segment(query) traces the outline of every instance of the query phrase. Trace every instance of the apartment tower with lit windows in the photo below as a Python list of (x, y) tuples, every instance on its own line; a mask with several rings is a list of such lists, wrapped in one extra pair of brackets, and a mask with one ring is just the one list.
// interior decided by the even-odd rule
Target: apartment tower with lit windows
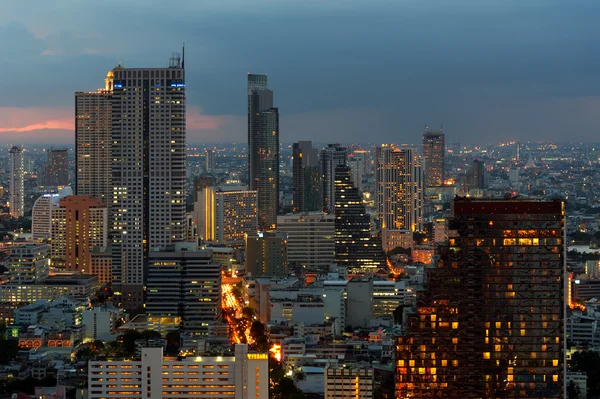
[(422, 150), (425, 161), (426, 168), (425, 172), (426, 180), (426, 187), (433, 187), (443, 185), (445, 176), (445, 136), (441, 127), (438, 132), (433, 131), (426, 127), (422, 139)]

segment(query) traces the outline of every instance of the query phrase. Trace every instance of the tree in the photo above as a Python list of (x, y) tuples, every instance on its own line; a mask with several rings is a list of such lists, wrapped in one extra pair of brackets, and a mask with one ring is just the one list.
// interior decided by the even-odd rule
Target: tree
[(600, 356), (597, 352), (591, 351), (582, 351), (573, 353), (570, 364), (570, 371), (577, 372), (585, 372), (588, 378), (587, 382), (588, 394), (593, 395), (600, 395)]
[(127, 330), (123, 335), (119, 336), (118, 341), (122, 342), (123, 348), (127, 354), (132, 355), (135, 353), (135, 341), (141, 338), (141, 334), (135, 330)]
[(253, 320), (255, 316), (255, 312), (253, 308), (249, 307), (243, 307), (241, 311), (243, 317), (249, 320)]
[(570, 380), (567, 386), (567, 398), (570, 399), (578, 399), (580, 394), (580, 390), (578, 386), (575, 384), (573, 380)]
[(265, 333), (265, 328), (264, 324), (259, 321), (254, 321), (250, 328), (250, 335), (254, 341), (254, 349), (260, 351), (265, 352), (269, 350), (269, 344), (268, 339)]
[(168, 333), (167, 333), (166, 337), (167, 343), (167, 352), (174, 353), (172, 352), (178, 353), (180, 348), (181, 342), (181, 335), (179, 331), (172, 331)]

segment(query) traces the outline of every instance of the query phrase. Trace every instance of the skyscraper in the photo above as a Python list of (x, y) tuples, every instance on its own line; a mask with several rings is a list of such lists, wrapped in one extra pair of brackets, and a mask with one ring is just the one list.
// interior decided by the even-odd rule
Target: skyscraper
[(113, 287), (121, 296), (123, 307), (133, 310), (143, 305), (143, 291), (148, 254), (152, 248), (168, 246), (174, 242), (183, 241), (186, 236), (185, 210), (186, 116), (185, 72), (179, 58), (171, 58), (169, 68), (125, 68), (120, 65), (113, 69), (112, 126), (113, 243)]
[(248, 135), (249, 189), (258, 191), (258, 210), (259, 228), (264, 229), (275, 228), (279, 206), (279, 116), (278, 109), (273, 107), (273, 92), (267, 88), (267, 75), (248, 74)]
[(112, 204), (113, 189), (112, 180), (112, 94), (114, 79), (114, 72), (110, 71), (107, 75), (104, 89), (99, 89), (95, 92), (75, 92), (75, 192), (79, 195), (86, 195), (101, 199), (108, 205)]
[(205, 172), (212, 173), (215, 168), (216, 149), (207, 148), (206, 147), (204, 151), (205, 153)]
[(351, 179), (350, 168), (346, 166), (337, 166), (335, 171), (335, 262), (339, 265), (347, 268), (349, 272), (375, 272), (380, 268), (385, 267), (385, 256), (383, 252), (380, 239), (371, 236), (370, 230), (370, 217), (366, 212), (366, 208), (357, 189), (353, 184)]
[(313, 148), (311, 141), (301, 141), (293, 144), (293, 185), (292, 189), (293, 193), (293, 212), (304, 212), (317, 211), (321, 210), (322, 204), (321, 193), (322, 187), (319, 170), (319, 153), (317, 149)]
[(287, 246), (287, 233), (272, 230), (252, 233), (246, 235), (246, 271), (253, 276), (278, 276), (282, 277), (287, 275), (288, 271)]
[(475, 159), (472, 165), (472, 173), (473, 179), (472, 184), (472, 188), (477, 189), (485, 189), (485, 171), (484, 162), (478, 159)]
[(435, 268), (426, 269), (427, 288), (417, 293), (417, 311), (408, 315), (406, 333), (398, 338), (396, 355), (397, 383), (396, 398), (435, 398), (563, 398), (564, 347), (565, 341), (563, 321), (565, 306), (564, 294), (565, 258), (564, 227), (564, 203), (557, 201), (494, 200), (472, 200), (465, 198), (454, 201), (448, 243), (439, 247), (440, 256)]
[(422, 158), (414, 148), (400, 148), (387, 145), (376, 147), (376, 199), (377, 214), (382, 229), (421, 231), (423, 227), (424, 186)]
[(445, 136), (442, 128), (437, 132), (430, 131), (428, 127), (426, 127), (422, 139), (423, 155), (425, 159), (425, 167), (426, 187), (440, 186), (443, 185), (445, 174)]
[(16, 218), (23, 217), (24, 213), (24, 168), (23, 153), (22, 149), (14, 145), (9, 152), (10, 176), (10, 216)]
[(347, 149), (336, 143), (337, 144), (329, 144), (326, 148), (322, 150), (320, 156), (322, 180), (323, 188), (322, 192), (323, 198), (323, 212), (330, 213), (334, 212), (335, 204), (335, 179), (336, 167), (341, 166), (345, 166), (347, 163)]
[(49, 148), (47, 151), (47, 161), (43, 177), (44, 185), (49, 186), (65, 186), (69, 185), (68, 160), (68, 150), (65, 148)]

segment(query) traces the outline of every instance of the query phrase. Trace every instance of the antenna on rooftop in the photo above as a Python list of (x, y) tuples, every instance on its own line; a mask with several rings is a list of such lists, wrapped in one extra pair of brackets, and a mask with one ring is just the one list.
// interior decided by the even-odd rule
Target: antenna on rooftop
[(182, 55), (181, 68), (184, 69), (185, 57), (185, 42), (183, 42), (182, 51)]

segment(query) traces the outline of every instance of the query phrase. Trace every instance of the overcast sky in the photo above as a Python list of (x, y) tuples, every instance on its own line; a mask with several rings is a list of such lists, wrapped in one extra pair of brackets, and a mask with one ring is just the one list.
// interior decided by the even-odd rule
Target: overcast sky
[(101, 88), (106, 73), (120, 61), (125, 67), (162, 67), (185, 40), (188, 107), (188, 141), (246, 141), (246, 72), (267, 73), (281, 116), (280, 136), (283, 142), (310, 139), (317, 141), (417, 143), (426, 123), (435, 128), (443, 123), (448, 142), (483, 143), (509, 139), (525, 141), (599, 141), (600, 111), (600, 0), (184, 0), (170, 1), (148, 0), (3, 0), (0, 15), (0, 132), (3, 143), (72, 143), (74, 92)]

